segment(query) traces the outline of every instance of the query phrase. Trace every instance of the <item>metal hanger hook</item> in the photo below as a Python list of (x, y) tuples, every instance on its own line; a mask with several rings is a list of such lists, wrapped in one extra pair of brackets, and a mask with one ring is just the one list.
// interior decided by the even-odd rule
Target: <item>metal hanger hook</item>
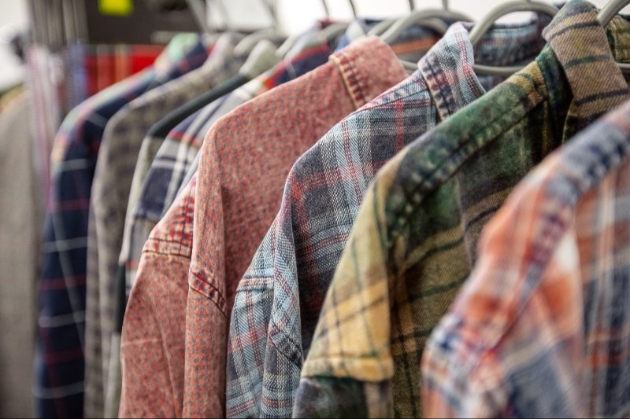
[(327, 3), (326, 0), (321, 0), (321, 3), (325, 13), (327, 19), (330, 19), (330, 11)]
[(415, 4), (414, 0), (408, 0), (409, 8), (410, 12), (413, 12), (415, 9)]
[(201, 1), (197, 0), (185, 0), (188, 6), (192, 12), (193, 17), (202, 32), (207, 33), (210, 31), (209, 27), (207, 23), (206, 8), (205, 4)]
[(442, 0), (443, 9), (448, 11), (449, 9), (449, 4), (448, 0)]
[(630, 1), (626, 0), (610, 0), (600, 11), (598, 15), (598, 20), (602, 26), (606, 27), (619, 12), (630, 3)]
[(272, 19), (273, 24), (274, 24), (277, 28), (279, 24), (278, 20), (277, 5), (277, 1), (273, 0), (263, 0), (263, 2), (268, 12)]
[(348, 0), (349, 3), (352, 10), (353, 16), (356, 20), (357, 16), (357, 10), (355, 5), (354, 0)]

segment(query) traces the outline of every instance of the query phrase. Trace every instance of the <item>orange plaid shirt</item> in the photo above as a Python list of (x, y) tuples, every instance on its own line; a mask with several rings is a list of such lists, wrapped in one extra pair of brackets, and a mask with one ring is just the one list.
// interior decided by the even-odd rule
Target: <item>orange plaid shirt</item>
[(630, 101), (573, 139), (547, 159), (522, 181), (483, 232), (478, 263), (450, 311), (433, 332), (422, 359), (424, 417), (624, 417), (630, 414), (630, 184)]

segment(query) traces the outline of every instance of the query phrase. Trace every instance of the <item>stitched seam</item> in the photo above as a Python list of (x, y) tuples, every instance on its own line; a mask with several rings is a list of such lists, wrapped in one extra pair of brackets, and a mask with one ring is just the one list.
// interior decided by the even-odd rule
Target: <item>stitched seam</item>
[[(215, 299), (208, 296), (202, 289), (206, 286), (210, 288), (214, 291), (213, 295), (216, 296), (217, 302), (217, 306), (225, 316), (226, 304), (226, 300), (220, 291), (213, 283), (203, 280), (199, 274), (195, 272), (192, 272), (192, 275), (201, 286), (194, 286), (195, 284), (190, 283), (190, 288), (195, 291), (202, 295), (211, 301)], [(218, 306), (219, 303), (223, 308)]]

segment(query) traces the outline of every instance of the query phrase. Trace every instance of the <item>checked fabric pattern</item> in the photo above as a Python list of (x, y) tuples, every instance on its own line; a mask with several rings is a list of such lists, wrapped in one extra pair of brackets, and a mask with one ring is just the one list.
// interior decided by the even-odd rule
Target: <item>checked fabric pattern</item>
[[(122, 243), (125, 214), (134, 171), (145, 135), (152, 125), (171, 111), (225, 80), (235, 73), (246, 57), (233, 55), (233, 48), (240, 39), (230, 34), (224, 34), (214, 46), (211, 54), (201, 67), (146, 93), (119, 111), (109, 122), (101, 145), (92, 192), (92, 202), (88, 241), (88, 303), (86, 369), (86, 417), (99, 417), (104, 415), (103, 407), (107, 405), (109, 414), (117, 414), (120, 389), (120, 373), (110, 365), (113, 361), (118, 365), (119, 348), (110, 349), (115, 323), (118, 260)], [(117, 375), (110, 380), (110, 373)]]
[(630, 195), (630, 101), (623, 107), (607, 115), (548, 158), (521, 182), (482, 234), (479, 261), (448, 314), (433, 332), (423, 358), (424, 406), (428, 417), (626, 417), (630, 412), (627, 371), (630, 367), (629, 338), (629, 310), (630, 224), (628, 214)]
[[(173, 203), (181, 188), (185, 187), (184, 180), (186, 175), (190, 170), (207, 133), (217, 120), (242, 104), (273, 87), (257, 81), (247, 87), (223, 96), (187, 118), (172, 130), (162, 144), (150, 166), (133, 209), (128, 208), (128, 223), (125, 227), (126, 236), (121, 253), (126, 268), (127, 295), (130, 292), (136, 277), (139, 263), (144, 245), (154, 227), (163, 217)], [(299, 67), (297, 60), (294, 64)]]
[[(157, 224), (152, 231), (144, 248), (138, 269), (137, 277), (131, 292), (124, 320), (121, 349), (123, 369), (123, 389), (119, 417), (151, 416), (182, 417), (184, 409), (189, 410), (184, 399), (186, 300), (188, 293), (188, 278), (193, 242), (193, 220), (195, 209), (196, 177), (193, 177), (170, 208), (163, 206), (167, 212), (163, 219), (156, 213), (151, 215)], [(304, 51), (298, 56), (283, 61), (280, 65), (203, 109), (191, 127), (213, 125), (222, 117), (229, 118), (229, 114), (239, 106), (272, 89), (320, 66), (328, 60), (330, 49), (321, 43)], [(167, 176), (183, 176), (185, 169), (179, 173), (171, 171), (166, 159), (165, 171), (155, 171), (155, 177), (146, 179), (158, 186)], [(227, 333), (217, 329), (212, 335), (218, 339), (225, 341)], [(199, 147), (204, 142), (201, 138), (198, 143), (182, 144), (182, 147)], [(205, 415), (215, 416), (220, 414), (212, 412)], [(231, 120), (226, 119), (225, 123), (228, 127)], [(148, 205), (142, 199), (139, 205)]]
[(36, 413), (38, 417), (83, 417), (85, 328), (88, 216), (92, 182), (99, 148), (107, 122), (121, 108), (147, 91), (177, 77), (201, 65), (208, 54), (199, 36), (190, 34), (174, 38), (154, 66), (97, 94), (73, 110), (65, 119), (55, 139), (52, 154), (52, 189), (47, 211), (43, 251), (42, 271), (39, 281), (39, 348), (35, 358), (35, 383)]
[[(295, 393), (297, 389), (303, 360), (308, 352), (324, 298), (368, 185), (382, 166), (405, 146), (480, 96), (500, 80), (484, 78), (478, 81), (472, 70), (473, 50), (465, 25), (459, 23), (452, 26), (444, 36), (421, 61), (420, 70), (340, 122), (298, 160), (291, 170), (286, 183), (280, 210), (238, 287), (231, 321), (228, 347), (227, 400), (228, 417), (259, 416), (261, 412), (279, 417), (291, 417)], [(486, 63), (496, 63), (511, 59), (515, 62), (536, 56), (543, 47), (542, 26), (537, 19), (524, 25), (496, 27), (487, 34), (478, 47), (480, 54), (491, 49), (494, 54)], [(279, 371), (277, 360), (282, 360), (291, 367)], [(273, 410), (269, 406), (283, 406)]]
[[(219, 102), (219, 105), (211, 105), (212, 112), (205, 111), (202, 119), (186, 122), (186, 127), (181, 126), (170, 136), (170, 132), (156, 132), (156, 125), (152, 127), (143, 141), (139, 152), (128, 202), (123, 243), (119, 260), (130, 268), (125, 274), (126, 285), (130, 288), (134, 280), (137, 267), (137, 261), (147, 237), (155, 223), (136, 223), (135, 211), (142, 193), (145, 181), (154, 162), (163, 169), (174, 170), (180, 174), (169, 180), (170, 175), (162, 169), (161, 173), (164, 177), (159, 179), (161, 186), (150, 191), (148, 198), (146, 191), (144, 199), (154, 203), (149, 209), (154, 215), (159, 206), (158, 221), (168, 208), (164, 208), (166, 202), (172, 203), (183, 179), (182, 169), (188, 169), (191, 164), (182, 164), (177, 161), (187, 157), (187, 150), (198, 150), (205, 134), (211, 126), (211, 122), (239, 105), (233, 101), (224, 102), (224, 98), (233, 97), (232, 92), (266, 71), (274, 67), (278, 63), (277, 48), (270, 42), (265, 41), (243, 53), (241, 57), (234, 57), (226, 51), (222, 54), (222, 66), (225, 70), (219, 83), (215, 83), (212, 89), (206, 89), (203, 95), (185, 104), (184, 108), (202, 99), (207, 100), (209, 94), (213, 98), (205, 103)], [(156, 161), (158, 153), (168, 137), (172, 138), (175, 136), (176, 149), (170, 144), (165, 151), (171, 157), (166, 163), (162, 156)], [(192, 148), (188, 148), (190, 136), (201, 136), (201, 141), (196, 143)], [(188, 129), (193, 122), (196, 121), (191, 133), (187, 135), (182, 129)], [(248, 64), (242, 65), (246, 57), (248, 63), (254, 62), (255, 65)], [(136, 258), (126, 263), (131, 256)], [(142, 212), (141, 218), (144, 218), (146, 213)], [(147, 211), (143, 205), (141, 211)], [(137, 226), (138, 232), (133, 231)], [(134, 249), (130, 249), (133, 243)]]
[[(294, 417), (322, 417), (342, 414), (369, 417), (420, 417), (423, 413), (421, 402), (420, 362), (427, 338), (446, 312), (477, 259), (477, 243), (481, 229), (502, 205), (516, 184), (552, 151), (604, 113), (623, 103), (630, 93), (613, 59), (628, 47), (628, 22), (616, 17), (607, 32), (598, 24), (594, 7), (583, 0), (572, 0), (565, 5), (544, 32), (548, 45), (533, 63), (414, 142), (384, 166), (370, 186), (328, 292), (309, 354), (303, 367)], [(602, 81), (600, 74), (612, 75)]]
[(124, 107), (108, 122), (100, 148), (93, 182), (88, 233), (87, 321), (86, 326), (86, 376), (85, 417), (101, 417), (105, 415), (103, 408), (106, 404), (113, 407), (108, 409), (110, 414), (117, 414), (119, 387), (119, 374), (114, 370), (115, 377), (110, 383), (111, 357), (118, 357), (119, 348), (110, 351), (115, 322), (118, 261), (122, 244), (125, 216), (134, 173), (138, 168), (139, 155), (146, 134), (152, 125), (170, 112), (232, 76), (248, 57), (235, 55), (232, 50), (241, 37), (227, 33), (215, 44), (203, 65), (174, 80), (152, 89)]
[[(185, 397), (190, 398), (192, 410), (185, 411), (185, 416), (208, 415), (208, 405), (225, 416), (225, 369), (228, 325), (236, 287), (279, 209), (283, 186), (290, 169), (297, 159), (339, 121), (406, 77), (406, 72), (391, 49), (378, 38), (367, 38), (331, 56), (329, 62), (302, 76), (248, 102), (217, 123), (202, 145), (195, 205), (194, 240), (189, 280), (190, 286), (187, 303), (186, 332), (186, 374)], [(206, 330), (216, 331), (210, 337)]]

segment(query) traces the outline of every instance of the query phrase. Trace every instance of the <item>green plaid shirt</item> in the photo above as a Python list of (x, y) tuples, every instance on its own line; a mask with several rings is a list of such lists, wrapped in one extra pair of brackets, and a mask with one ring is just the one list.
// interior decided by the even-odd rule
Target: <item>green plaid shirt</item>
[(418, 417), (422, 415), (420, 379), (420, 360), (428, 336), (447, 310), (475, 262), (477, 243), (481, 229), (500, 207), (516, 184), (549, 153), (604, 113), (618, 106), (630, 96), (630, 92), (614, 60), (628, 61), (627, 52), (630, 45), (630, 24), (617, 16), (605, 31), (597, 21), (595, 7), (582, 0), (570, 0), (544, 32), (548, 44), (535, 62), (407, 147), (383, 168), (369, 189), (327, 294), (310, 352), (305, 362), (294, 409), (294, 417)]

